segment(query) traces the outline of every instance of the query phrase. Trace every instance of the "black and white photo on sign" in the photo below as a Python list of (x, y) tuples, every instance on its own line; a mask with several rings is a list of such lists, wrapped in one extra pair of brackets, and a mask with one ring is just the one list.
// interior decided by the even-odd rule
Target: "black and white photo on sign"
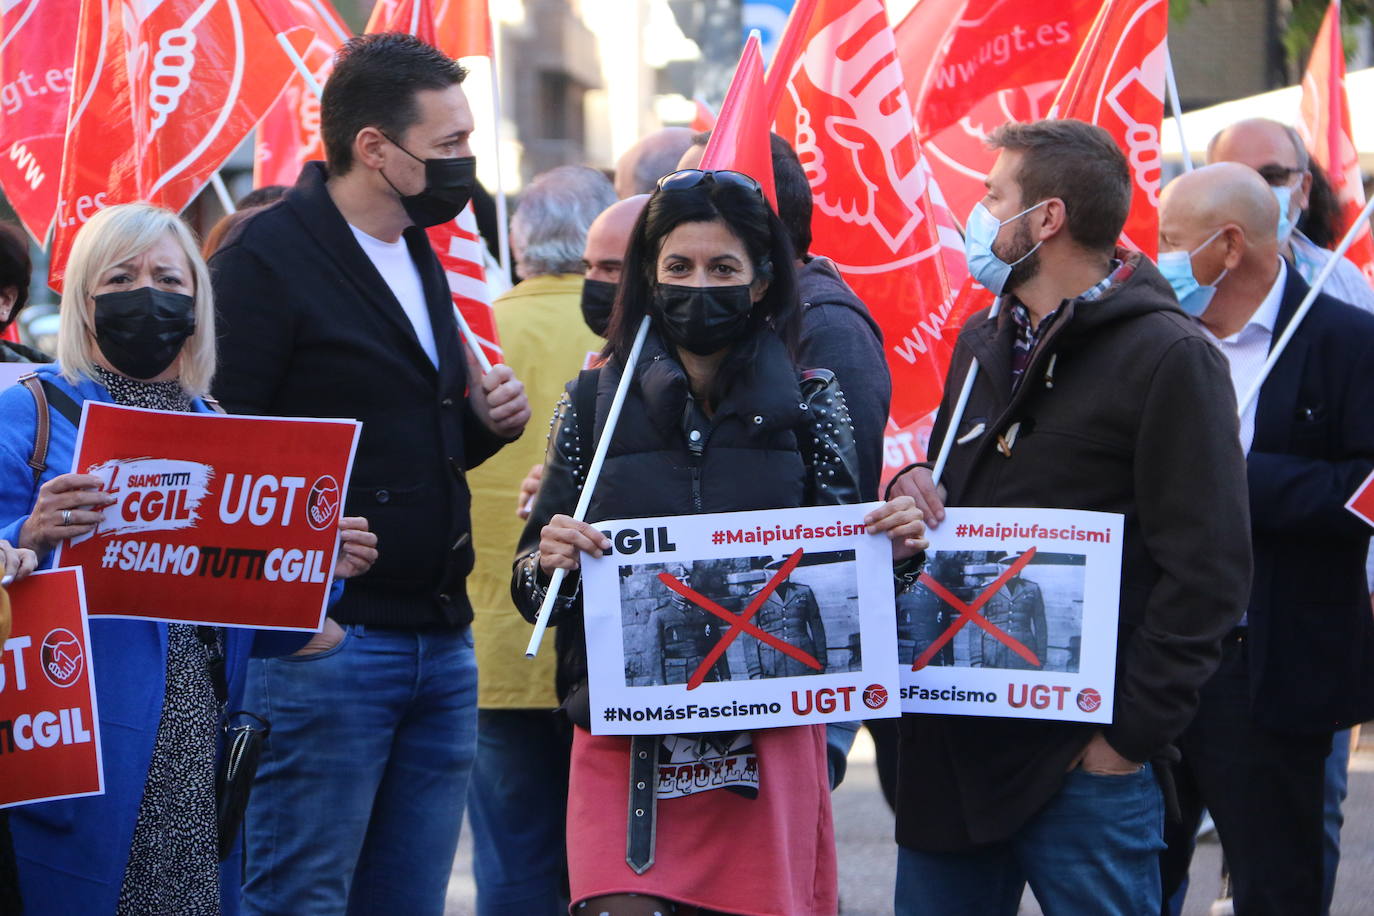
[[(733, 615), (741, 613), (787, 561), (786, 553), (674, 562), (657, 562), (619, 566), (625, 687), (685, 684), (735, 623), (705, 609), (685, 591), (703, 597)], [(768, 595), (750, 621), (763, 632), (801, 651), (794, 656), (745, 632), (732, 641), (704, 676), (707, 682), (787, 678), (858, 671), (862, 666), (857, 567), (854, 550), (805, 553), (790, 574)], [(680, 592), (671, 587), (665, 576), (684, 587)]]
[[(1086, 555), (1038, 551), (982, 603), (977, 612), (1008, 638), (998, 638), (980, 626), (964, 626), (925, 661), (932, 666), (1078, 673), (1081, 658)], [(922, 580), (896, 596), (898, 662), (910, 666), (960, 618), (960, 610)], [(923, 572), (965, 605), (972, 605), (1015, 565), (1020, 555), (1002, 550), (946, 550), (929, 552)], [(1018, 651), (1016, 643), (1029, 652)]]

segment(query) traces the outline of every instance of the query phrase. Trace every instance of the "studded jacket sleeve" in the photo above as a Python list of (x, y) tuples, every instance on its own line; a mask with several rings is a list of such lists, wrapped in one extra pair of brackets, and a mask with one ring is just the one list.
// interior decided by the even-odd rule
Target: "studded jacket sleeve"
[(805, 371), (801, 381), (802, 401), (810, 421), (798, 431), (799, 444), (808, 472), (808, 488), (807, 501), (808, 505), (841, 505), (857, 503), (861, 497), (858, 450), (854, 435), (852, 419), (837, 379), (828, 369)]
[[(518, 544), (513, 571), (511, 594), (516, 607), (527, 620), (534, 621), (545, 598), (549, 579), (539, 568), (538, 549), (542, 530), (555, 514), (571, 515), (574, 511), (585, 477), (586, 468), (580, 451), (582, 438), (574, 404), (566, 390), (556, 407), (550, 427), (548, 447), (539, 491)], [(574, 570), (565, 579), (553, 609), (552, 624), (563, 622), (574, 607), (580, 605), (580, 575)]]

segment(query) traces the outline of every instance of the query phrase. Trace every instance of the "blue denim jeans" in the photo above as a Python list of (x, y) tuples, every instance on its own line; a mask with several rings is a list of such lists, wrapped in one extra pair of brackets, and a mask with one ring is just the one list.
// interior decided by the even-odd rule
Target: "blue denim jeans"
[(1323, 882), (1322, 915), (1329, 913), (1340, 859), (1340, 834), (1343, 823), (1342, 805), (1348, 793), (1348, 767), (1349, 763), (1351, 730), (1347, 729), (1334, 734), (1332, 749), (1325, 762), (1323, 828), (1324, 833), (1323, 856)]
[(557, 710), (478, 710), (478, 751), (472, 774), (469, 815), (472, 830), (477, 916), (560, 916), (567, 911), (565, 832), (569, 760), (571, 749), (571, 725), (556, 718)]
[(302, 916), (392, 914), (441, 916), (460, 830), (476, 741), (476, 664), (470, 631), (414, 631), (350, 625), (339, 645), (316, 655), (251, 660), (243, 708), (263, 715), (271, 726), (246, 817), (247, 854), (244, 913)]
[(1046, 915), (1087, 914), (1094, 916), (1158, 916), (1161, 904), (1158, 855), (1163, 846), (1163, 800), (1149, 765), (1133, 776), (1099, 776), (1077, 769), (1069, 773), (1061, 790), (1034, 818), (1006, 841), (959, 853), (930, 853), (899, 847), (894, 909), (897, 916), (1014, 916), (1027, 881)]

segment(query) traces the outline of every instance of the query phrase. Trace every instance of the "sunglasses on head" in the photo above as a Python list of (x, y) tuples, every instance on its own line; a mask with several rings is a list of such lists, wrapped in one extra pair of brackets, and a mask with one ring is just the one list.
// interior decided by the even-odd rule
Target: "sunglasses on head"
[(726, 184), (744, 188), (762, 196), (761, 186), (755, 179), (744, 173), (732, 170), (680, 169), (664, 176), (657, 181), (657, 189), (671, 191), (691, 189), (707, 181), (718, 184)]

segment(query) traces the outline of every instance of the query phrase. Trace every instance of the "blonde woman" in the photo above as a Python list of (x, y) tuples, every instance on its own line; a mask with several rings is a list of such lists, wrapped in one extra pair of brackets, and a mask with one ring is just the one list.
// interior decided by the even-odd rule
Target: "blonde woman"
[[(130, 620), (96, 619), (90, 625), (105, 773), (104, 795), (15, 808), (11, 821), (21, 893), (34, 912), (211, 914), (237, 911), (237, 857), (218, 862), (214, 772), (225, 710), (237, 710), (249, 654), (283, 654), (302, 647), (299, 635)], [(174, 213), (149, 205), (129, 203), (99, 211), (78, 233), (67, 266), (56, 363), (37, 370), (49, 396), (49, 448), (41, 475), (29, 465), (38, 428), (35, 398), (19, 385), (0, 394), (0, 538), (35, 552), (45, 566), (60, 541), (92, 530), (112, 500), (94, 476), (61, 472), (71, 465), (77, 430), (60, 409), (62, 397), (150, 408), (204, 413), (213, 410), (204, 398), (215, 370), (214, 311), (208, 274), (191, 233)], [(336, 576), (344, 578), (367, 570), (377, 553), (364, 519), (344, 519)], [(228, 686), (227, 704), (217, 697), (218, 685)]]

